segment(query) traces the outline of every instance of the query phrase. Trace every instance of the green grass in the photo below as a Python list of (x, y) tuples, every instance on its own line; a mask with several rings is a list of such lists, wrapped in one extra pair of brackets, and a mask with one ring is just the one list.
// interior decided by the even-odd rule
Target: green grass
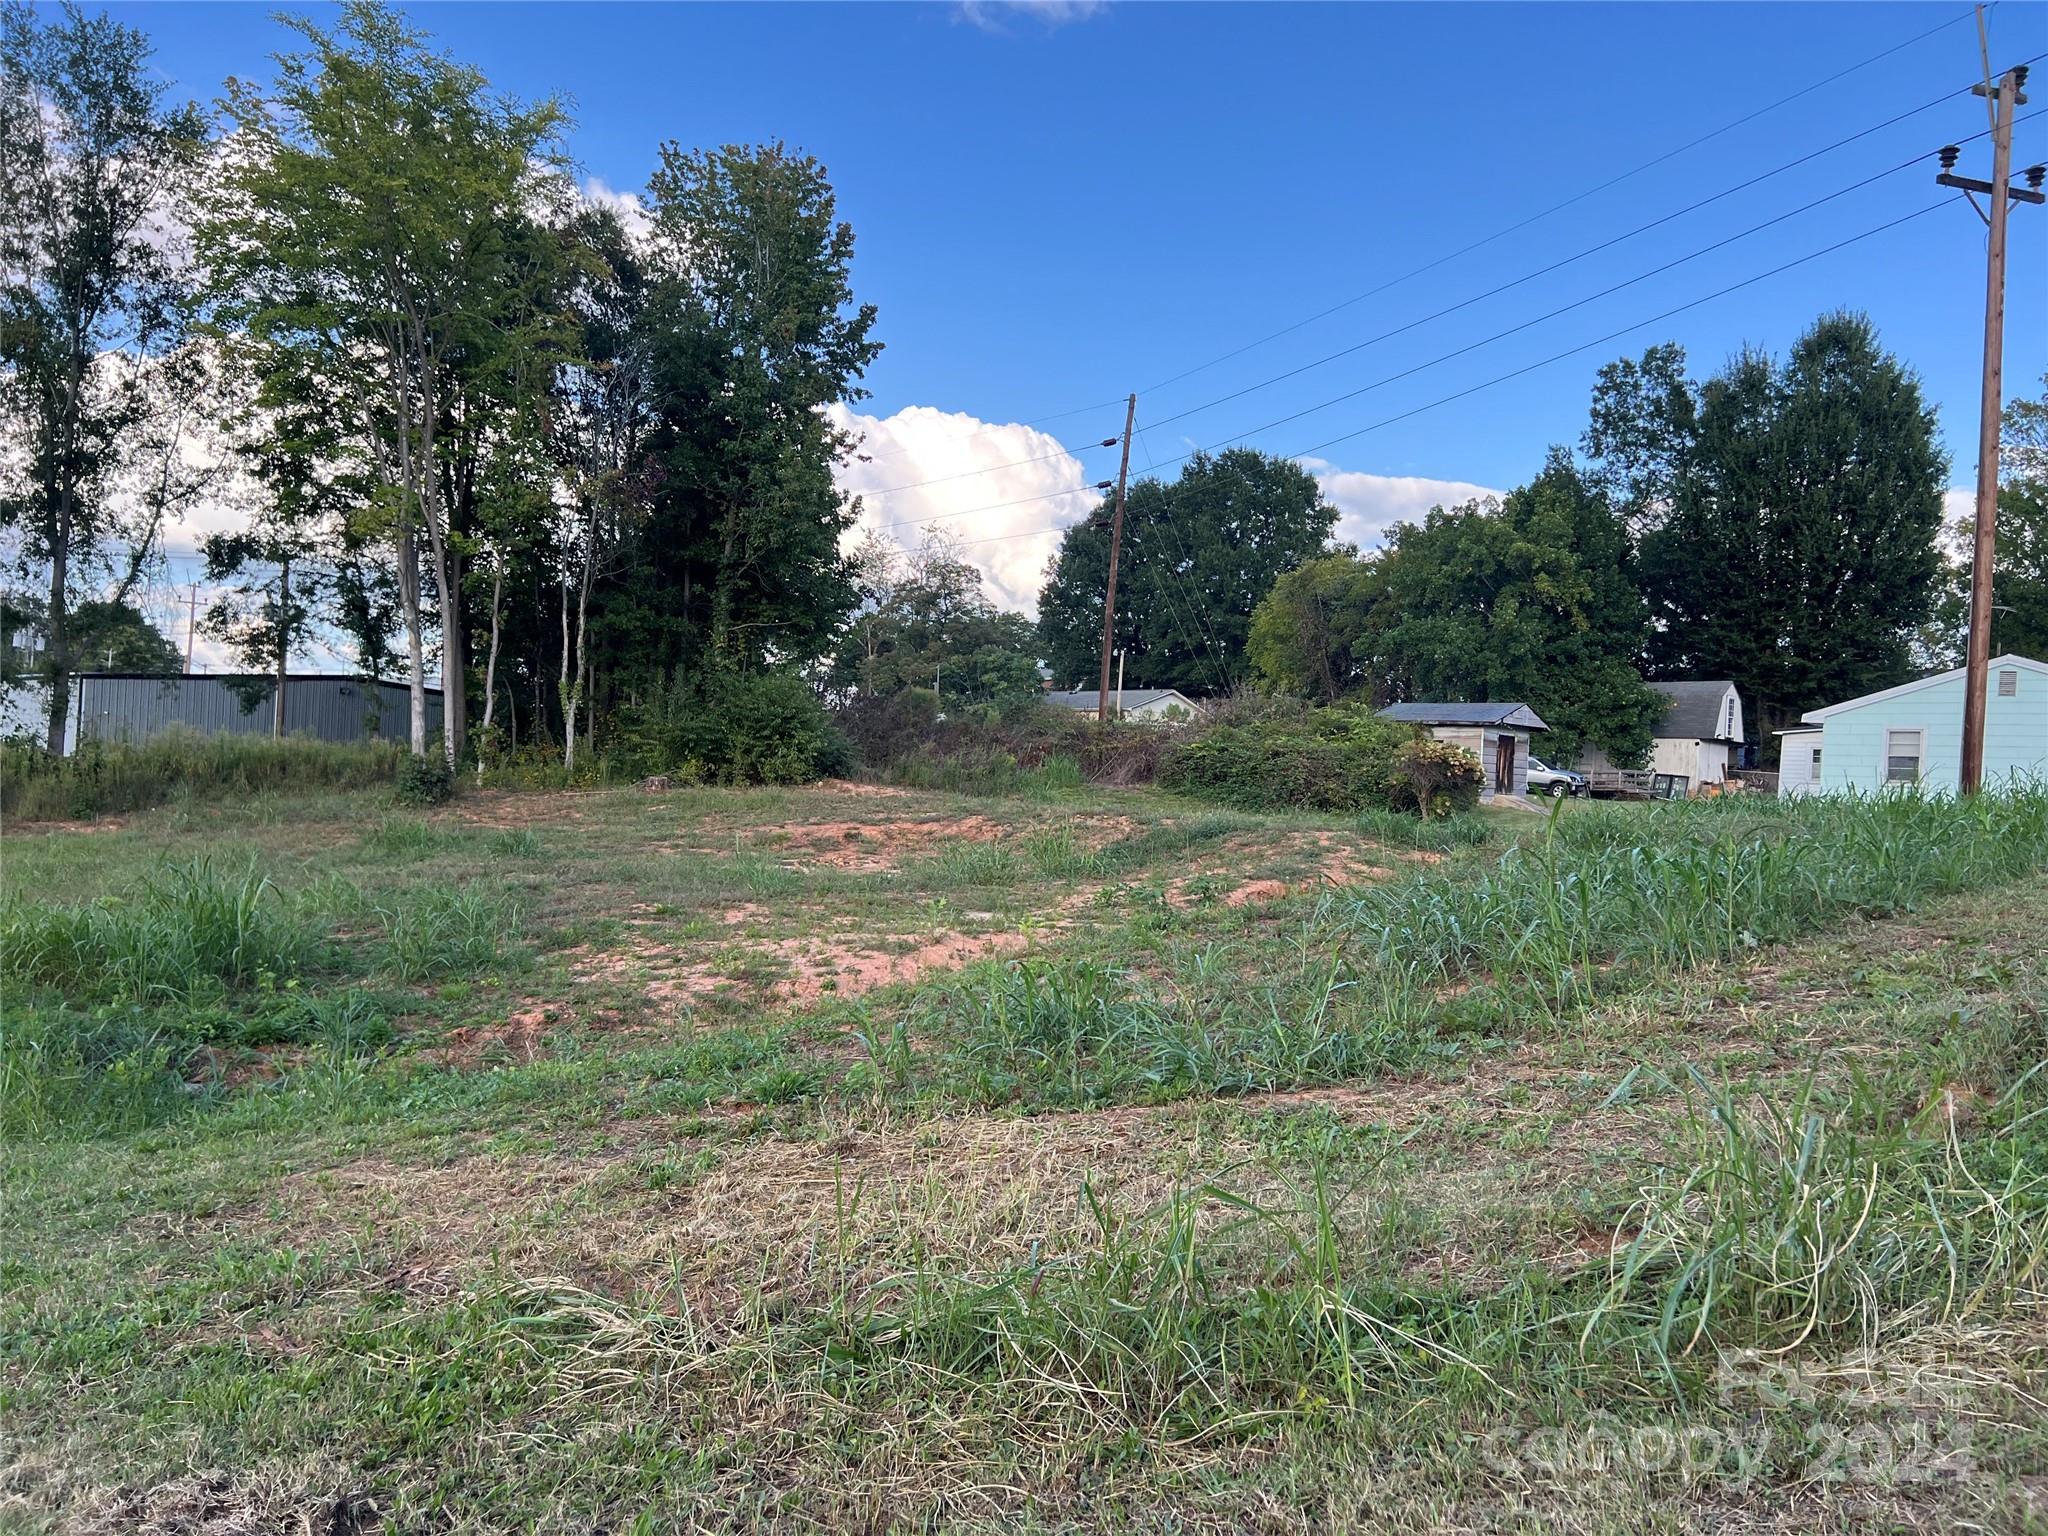
[[(584, 794), (497, 827), (498, 800), (402, 818), (376, 790), (162, 808), (114, 832), (10, 839), (0, 881), (0, 1118), (10, 1229), (0, 1273), (0, 1367), (18, 1459), (1, 1496), (10, 1526), (329, 1528), (367, 1500), (390, 1529), (1192, 1529), (1485, 1528), (1702, 1531), (1796, 1518), (1803, 1529), (2021, 1528), (2025, 1488), (2048, 1473), (2041, 1279), (2048, 1251), (2047, 810), (2041, 798), (1567, 807), (1553, 820), (1423, 823), (1199, 812), (1150, 794), (1048, 798), (1034, 789), (1003, 799), (927, 794), (861, 803), (810, 790)], [(925, 945), (936, 935), (1027, 935), (1023, 947), (856, 996), (771, 1004), (817, 942)], [(880, 871), (809, 863), (791, 823), (970, 816), (1001, 822), (1001, 841), (928, 841)], [(1252, 878), (1298, 883), (1329, 836), (1395, 877), (1234, 908), (1219, 898)], [(1662, 1435), (1711, 1449), (1704, 1470), (1631, 1460), (1559, 1474), (1543, 1458)], [(704, 966), (730, 985), (715, 1004), (674, 992)], [(1960, 1445), (1970, 1470), (1920, 1476), (1932, 1451)]]
[(261, 736), (207, 735), (173, 729), (142, 744), (105, 743), (90, 738), (70, 757), (53, 757), (36, 746), (17, 740), (0, 743), (0, 814), (16, 819), (85, 818), (132, 813), (181, 798), (207, 800), (285, 791), (300, 793), (325, 788), (355, 788), (393, 785), (404, 750), (402, 743), (384, 742), (345, 745), (293, 738), (280, 741)]

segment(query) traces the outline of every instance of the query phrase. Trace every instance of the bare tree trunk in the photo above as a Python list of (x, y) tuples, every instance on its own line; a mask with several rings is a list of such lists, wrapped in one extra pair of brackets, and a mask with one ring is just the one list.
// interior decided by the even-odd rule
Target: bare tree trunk
[(484, 751), (492, 728), (495, 700), (495, 678), (501, 638), (501, 603), (503, 583), (503, 564), (500, 560), (494, 565), (491, 607), (490, 641), (484, 680), (484, 704), (476, 769), (478, 782), (481, 787), (485, 770)]
[(279, 590), (277, 614), (276, 671), (274, 698), (274, 738), (281, 741), (286, 733), (286, 703), (288, 680), (288, 657), (290, 637), (290, 560), (287, 555), (280, 563)]
[(424, 677), (424, 655), (417, 542), (409, 518), (402, 522), (397, 535), (396, 573), (402, 618), (406, 631), (409, 663), (410, 749), (415, 757), (424, 757), (426, 752), (427, 722)]
[(452, 770), (467, 749), (467, 633), (462, 598), (464, 576), (461, 550), (451, 544), (446, 547), (447, 581), (442, 594), (444, 698), (450, 701), (451, 713), (444, 713), (444, 728), (448, 760)]
[(69, 706), (69, 683), (70, 679), (67, 594), (69, 539), (69, 511), (60, 513), (60, 537), (52, 541), (50, 578), (45, 641), (47, 673), (50, 689), (45, 747), (52, 756), (63, 754)]
[(564, 769), (573, 773), (577, 735), (576, 717), (577, 693), (581, 683), (580, 660), (578, 664), (575, 686), (570, 682), (571, 654), (569, 611), (569, 590), (566, 578), (561, 585), (561, 635), (562, 645), (560, 679), (558, 686), (564, 720)]

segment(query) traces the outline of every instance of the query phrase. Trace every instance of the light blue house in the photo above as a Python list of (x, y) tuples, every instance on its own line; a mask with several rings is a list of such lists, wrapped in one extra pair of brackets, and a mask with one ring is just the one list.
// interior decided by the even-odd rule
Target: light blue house
[[(1847, 790), (1874, 791), (1890, 785), (1914, 785), (1931, 792), (1954, 791), (1958, 785), (1965, 684), (1965, 669), (1958, 669), (1806, 713), (1804, 728), (1781, 732), (1780, 794), (1790, 795)], [(1991, 660), (1986, 705), (1983, 778), (1987, 788), (2016, 777), (2048, 781), (2048, 663), (2010, 654)]]

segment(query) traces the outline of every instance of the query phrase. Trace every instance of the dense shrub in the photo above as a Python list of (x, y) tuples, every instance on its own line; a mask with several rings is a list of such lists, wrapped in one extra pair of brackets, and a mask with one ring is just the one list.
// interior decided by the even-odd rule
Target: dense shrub
[(88, 737), (70, 757), (53, 757), (39, 746), (18, 740), (0, 745), (0, 814), (25, 820), (121, 814), (146, 809), (184, 795), (199, 798), (230, 798), (277, 790), (369, 787), (393, 783), (406, 750), (398, 742), (330, 743), (311, 739), (200, 733), (174, 727), (141, 744), (107, 743)]
[(835, 715), (867, 771), (905, 785), (995, 794), (1060, 781), (1074, 774), (1091, 783), (1126, 786), (1153, 782), (1165, 751), (1192, 727), (1151, 722), (1099, 722), (1086, 715), (1033, 700), (992, 717), (978, 714), (938, 716), (936, 696), (928, 690), (908, 690), (888, 697), (856, 700)]
[(397, 782), (397, 798), (401, 804), (423, 807), (439, 805), (448, 801), (454, 793), (452, 773), (443, 755), (436, 753), (424, 755), (408, 755), (400, 767)]
[(1394, 808), (1416, 802), (1398, 786), (1402, 750), (1416, 741), (1414, 729), (1352, 706), (1299, 712), (1281, 712), (1243, 724), (1225, 723), (1187, 734), (1172, 744), (1160, 766), (1158, 782), (1170, 790), (1242, 809), (1259, 810), (1292, 808), (1339, 812)]
[(1484, 776), (1483, 765), (1470, 750), (1423, 734), (1397, 748), (1388, 781), (1399, 805), (1417, 810), (1424, 819), (1469, 811), (1477, 805)]
[(771, 671), (741, 673), (716, 669), (686, 676), (680, 671), (628, 715), (622, 734), (628, 753), (642, 772), (667, 774), (686, 781), (731, 784), (791, 784), (849, 772), (854, 764), (853, 752), (810, 686), (794, 673)]

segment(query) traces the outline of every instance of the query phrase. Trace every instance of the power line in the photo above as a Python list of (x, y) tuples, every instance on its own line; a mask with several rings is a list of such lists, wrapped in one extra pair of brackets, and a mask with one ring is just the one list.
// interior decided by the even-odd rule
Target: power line
[(1113, 436), (1072, 449), (1062, 447), (1059, 451), (982, 467), (895, 486), (860, 491), (859, 494), (886, 495), (967, 478), (1004, 469), (1018, 467), (1060, 459), (1077, 457), (1083, 453), (1116, 446), (1118, 438)]
[[(1372, 337), (1211, 400), (1154, 421), (1161, 427), (1303, 374), (1543, 277), (1776, 177), (1944, 103), (1970, 89), (1966, 86), (1724, 189), (1667, 214), (1466, 299)], [(1930, 158), (1932, 150), (1805, 206), (1815, 206)], [(1804, 207), (1758, 225), (1719, 244), (1746, 237), (1801, 212)], [(1716, 249), (1719, 245), (1706, 247), (1694, 256)], [(1642, 275), (1651, 276), (1675, 263)], [(1971, 138), (1988, 135), (1988, 128)]]
[(1154, 392), (1283, 337), (1500, 240), (1757, 119), (1920, 42), (1974, 15), (1974, 7), (1869, 57), (1810, 84), (1597, 185), (1310, 316), (1148, 386), (1142, 392)]
[[(1492, 244), (1657, 167), (1915, 45), (1973, 16), (1974, 10), (1966, 10), (1840, 70), (1818, 78), (1799, 89), (1748, 112), (1587, 189), (1336, 304), (1145, 387), (1140, 393), (1151, 393), (1226, 362)], [(972, 430), (982, 433), (1018, 425), (1034, 427), (1122, 404), (1121, 396), (1015, 423), (990, 423)], [(908, 446), (865, 456), (873, 463), (918, 450)]]
[[(1465, 398), (1614, 341), (1622, 337), (1890, 231), (1949, 205), (1945, 200), (1905, 214), (1658, 313), (1429, 402), (1286, 455), (1297, 460)], [(1062, 524), (957, 541), (964, 546), (1065, 531)], [(1162, 468), (1233, 444), (1226, 440), (1156, 463), (1153, 468)]]

